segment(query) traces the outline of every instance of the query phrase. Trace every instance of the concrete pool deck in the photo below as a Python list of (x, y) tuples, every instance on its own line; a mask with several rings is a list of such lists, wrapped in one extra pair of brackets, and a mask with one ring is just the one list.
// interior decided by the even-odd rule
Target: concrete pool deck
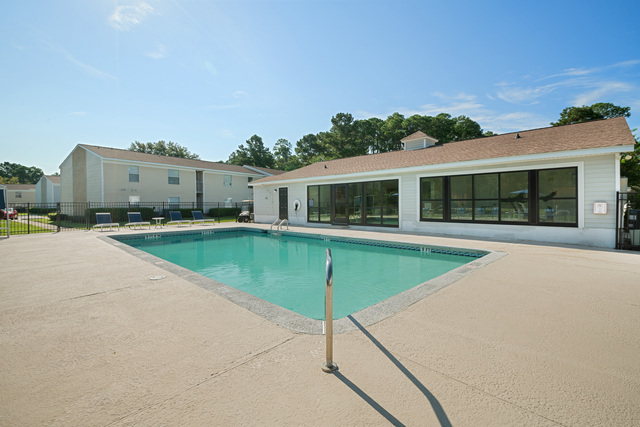
[(76, 232), (12, 237), (0, 242), (0, 425), (402, 425), (639, 425), (640, 409), (640, 253), (563, 246), (459, 239), (436, 236), (290, 227), (298, 231), (466, 248), (502, 251), (508, 254), (386, 319), (334, 337), (334, 359), (341, 369), (333, 374), (323, 373), (324, 336), (294, 333), (184, 279), (100, 239), (106, 232)]

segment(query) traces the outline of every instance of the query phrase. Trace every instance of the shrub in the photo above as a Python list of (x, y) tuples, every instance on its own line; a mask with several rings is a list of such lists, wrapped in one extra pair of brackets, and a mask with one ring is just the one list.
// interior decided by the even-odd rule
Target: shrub
[(215, 207), (217, 208), (213, 208), (209, 209), (209, 213), (208, 213), (210, 217), (220, 217), (237, 216), (240, 212), (240, 208), (238, 207), (224, 208), (226, 207)]

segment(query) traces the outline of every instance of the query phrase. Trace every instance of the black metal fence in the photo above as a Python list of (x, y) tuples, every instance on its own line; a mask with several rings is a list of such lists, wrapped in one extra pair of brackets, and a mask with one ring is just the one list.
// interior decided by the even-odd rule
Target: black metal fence
[(616, 231), (616, 249), (640, 250), (640, 193), (622, 193), (618, 192), (617, 197), (616, 216), (617, 220)]
[(153, 202), (141, 203), (115, 202), (111, 203), (89, 202), (61, 202), (57, 203), (9, 203), (9, 208), (14, 208), (17, 212), (17, 216), (6, 219), (10, 234), (27, 234), (82, 230), (90, 230), (96, 223), (96, 213), (109, 212), (113, 221), (122, 225), (128, 222), (127, 212), (140, 212), (144, 221), (150, 221), (154, 218), (163, 217), (166, 221), (170, 216), (168, 211), (180, 211), (184, 219), (192, 219), (192, 211), (201, 211), (206, 219), (214, 218), (216, 222), (237, 222), (241, 212), (245, 210), (253, 212), (253, 203), (230, 202), (213, 202), (203, 203), (191, 202), (185, 203)]

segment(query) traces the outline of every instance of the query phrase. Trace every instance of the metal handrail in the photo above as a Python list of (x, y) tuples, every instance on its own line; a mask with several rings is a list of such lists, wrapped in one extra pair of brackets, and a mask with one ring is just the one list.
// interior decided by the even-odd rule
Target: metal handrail
[(332, 260), (331, 251), (328, 247), (326, 250), (326, 281), (325, 304), (325, 320), (326, 326), (325, 330), (326, 338), (326, 359), (322, 366), (322, 370), (325, 372), (332, 372), (338, 369), (338, 367), (333, 360), (333, 265)]
[(272, 223), (270, 227), (270, 231), (272, 231), (273, 226), (276, 225), (276, 224), (279, 220), (279, 218), (277, 219)]
[(278, 231), (280, 231), (281, 227), (286, 220), (287, 226), (287, 230), (289, 230), (289, 223), (288, 219), (282, 219), (279, 224), (278, 227)]

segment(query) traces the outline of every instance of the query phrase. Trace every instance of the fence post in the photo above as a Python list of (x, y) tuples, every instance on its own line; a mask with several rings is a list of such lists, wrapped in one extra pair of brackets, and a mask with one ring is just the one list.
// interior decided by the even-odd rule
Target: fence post
[[(30, 234), (30, 204), (28, 201), (27, 206), (27, 234)], [(8, 224), (8, 221), (7, 222)]]
[(57, 202), (56, 210), (57, 216), (56, 214), (57, 220), (57, 232), (60, 232), (61, 228), (61, 206), (60, 202)]

